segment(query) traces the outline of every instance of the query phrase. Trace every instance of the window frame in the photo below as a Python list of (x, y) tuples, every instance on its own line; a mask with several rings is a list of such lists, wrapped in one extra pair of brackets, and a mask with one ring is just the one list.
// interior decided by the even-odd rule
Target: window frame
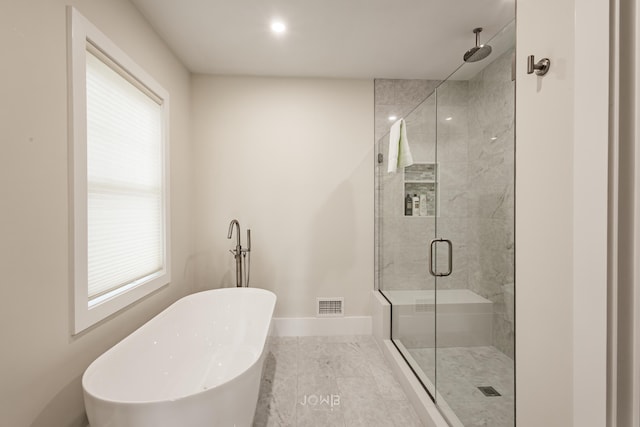
[[(169, 93), (155, 80), (73, 7), (67, 6), (68, 36), (68, 69), (69, 109), (70, 124), (69, 129), (69, 147), (70, 253), (71, 294), (73, 302), (72, 335), (78, 334), (92, 326), (170, 283), (171, 279), (171, 256), (169, 165)], [(163, 233), (164, 251), (163, 268), (160, 272), (124, 285), (108, 293), (89, 300), (88, 292), (87, 215), (87, 113), (86, 90), (86, 66), (87, 44), (91, 44), (129, 75), (123, 78), (133, 78), (147, 90), (161, 100), (162, 116), (162, 187)]]

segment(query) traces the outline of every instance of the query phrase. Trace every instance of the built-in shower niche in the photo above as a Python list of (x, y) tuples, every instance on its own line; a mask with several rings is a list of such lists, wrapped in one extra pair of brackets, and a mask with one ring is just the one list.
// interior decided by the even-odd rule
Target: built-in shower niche
[[(403, 179), (404, 195), (417, 196), (420, 201), (420, 207), (417, 211), (418, 215), (415, 215), (415, 211), (406, 209), (406, 199), (404, 199), (403, 210), (405, 217), (413, 217), (417, 216), (428, 217), (432, 217), (437, 216), (437, 201), (438, 193), (437, 186), (438, 168), (436, 163), (415, 163), (404, 168)], [(427, 205), (424, 208), (423, 203)]]

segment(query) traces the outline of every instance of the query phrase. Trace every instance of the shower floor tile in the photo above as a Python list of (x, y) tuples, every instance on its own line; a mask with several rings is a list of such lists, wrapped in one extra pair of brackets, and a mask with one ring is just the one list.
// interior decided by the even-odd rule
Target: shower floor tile
[(271, 338), (264, 368), (259, 398), (254, 420), (254, 427), (281, 427), (326, 426), (349, 427), (355, 426), (406, 427), (421, 427), (421, 423), (381, 352), (371, 336), (341, 336), (337, 337), (293, 337)]
[[(437, 350), (438, 363), (435, 367), (434, 348), (411, 348), (407, 350), (425, 373), (433, 373), (436, 368), (436, 385), (438, 393), (455, 413), (460, 422), (466, 427), (514, 427), (514, 374), (513, 361), (503, 353), (491, 346), (481, 346), (477, 347), (461, 347), (441, 348)], [(482, 386), (492, 386), (501, 396), (486, 396), (477, 388)]]

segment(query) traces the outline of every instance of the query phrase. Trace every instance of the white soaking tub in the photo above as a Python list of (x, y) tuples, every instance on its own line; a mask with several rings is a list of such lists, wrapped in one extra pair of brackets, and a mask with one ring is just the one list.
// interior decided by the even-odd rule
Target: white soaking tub
[(251, 426), (257, 402), (267, 339), (276, 299), (272, 292), (254, 288), (226, 288), (196, 293), (180, 299), (98, 358), (85, 371), (82, 380), (86, 410), (91, 427), (176, 427)]

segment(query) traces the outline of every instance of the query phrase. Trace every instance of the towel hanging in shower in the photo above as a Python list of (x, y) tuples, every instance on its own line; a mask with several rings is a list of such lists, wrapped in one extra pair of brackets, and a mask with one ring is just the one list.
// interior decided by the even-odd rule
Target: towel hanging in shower
[(410, 150), (406, 130), (406, 124), (404, 119), (400, 119), (391, 126), (389, 143), (388, 166), (388, 173), (395, 173), (398, 168), (403, 168), (413, 164), (413, 159)]

